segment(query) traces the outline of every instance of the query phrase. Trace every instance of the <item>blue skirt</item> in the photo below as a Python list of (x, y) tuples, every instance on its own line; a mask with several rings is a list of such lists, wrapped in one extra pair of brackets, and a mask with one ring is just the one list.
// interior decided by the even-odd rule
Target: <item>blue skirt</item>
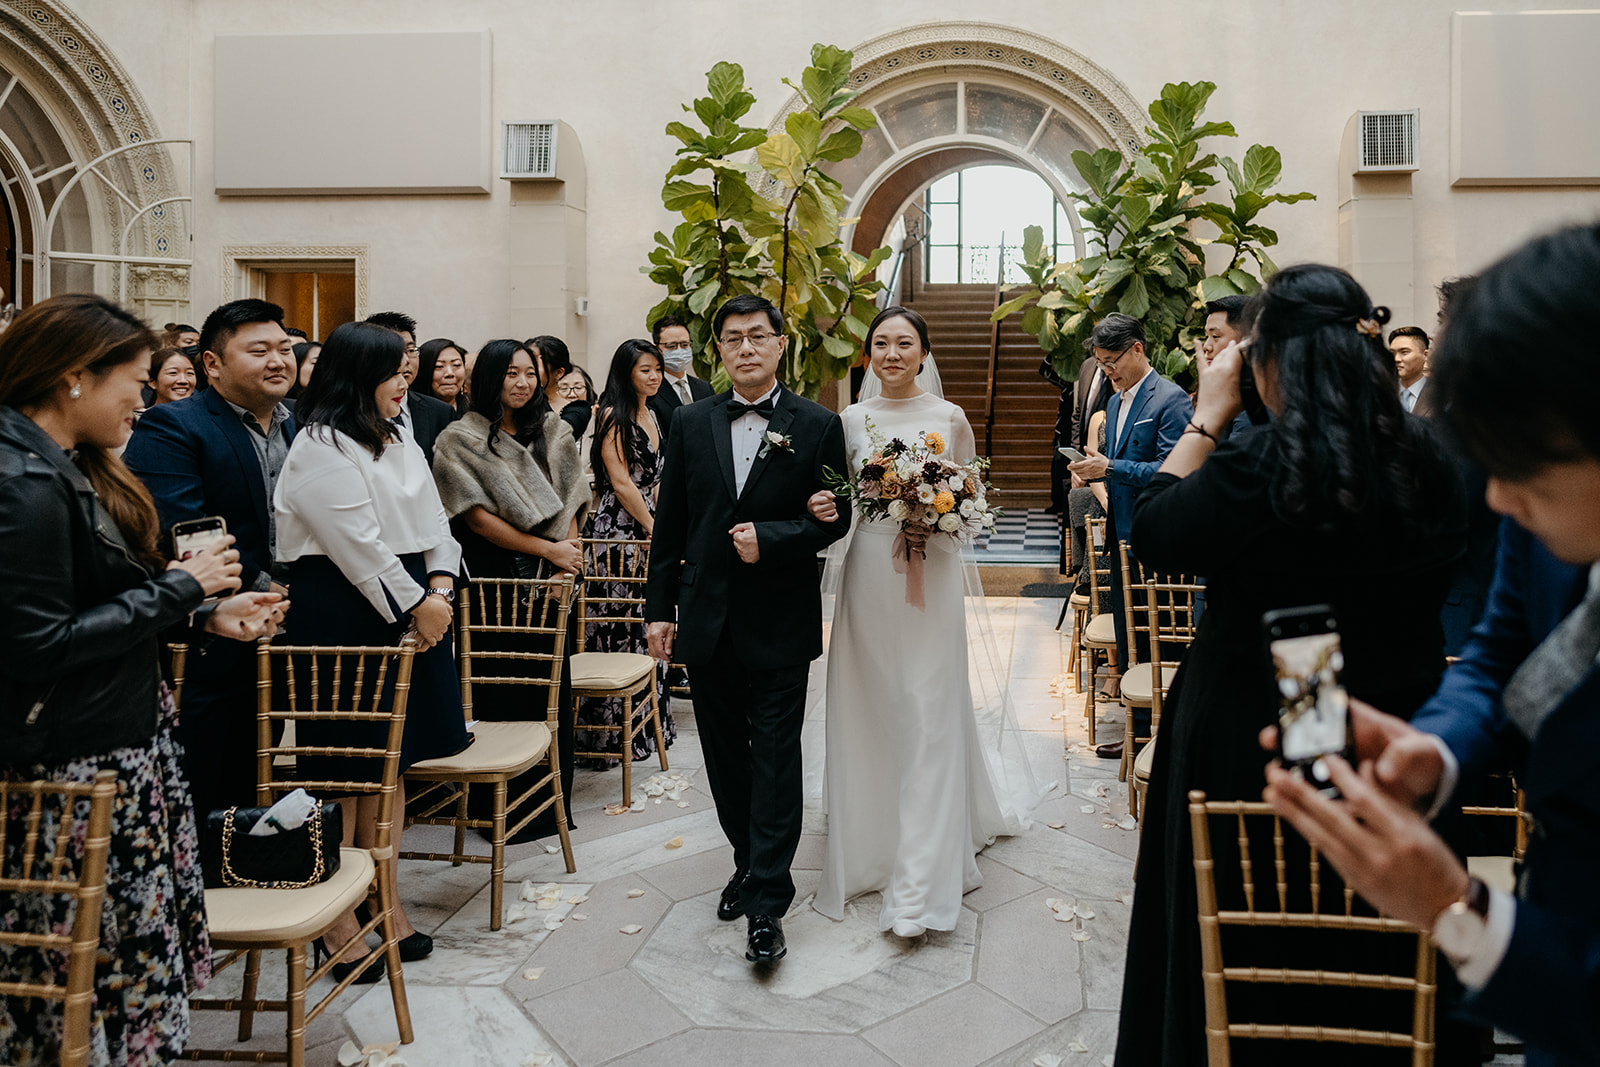
[[(397, 646), (410, 625), (410, 616), (401, 614), (398, 622), (387, 622), (327, 556), (307, 556), (288, 564), (291, 603), (286, 638), (291, 645)], [(451, 632), (438, 643), (414, 658), (401, 757), (401, 773), (418, 761), (450, 755), (465, 749), (473, 740), (466, 730)], [(379, 723), (297, 723), (300, 743), (316, 745), (384, 747), (386, 727)], [(343, 757), (303, 756), (299, 758), (300, 776), (309, 779), (379, 781), (382, 772), (379, 760)], [(428, 577), (422, 553), (399, 556), (410, 577), (426, 587)], [(392, 673), (379, 708), (387, 710), (393, 698)], [(324, 686), (331, 689), (331, 679), (324, 677)], [(398, 614), (408, 605), (395, 606)]]

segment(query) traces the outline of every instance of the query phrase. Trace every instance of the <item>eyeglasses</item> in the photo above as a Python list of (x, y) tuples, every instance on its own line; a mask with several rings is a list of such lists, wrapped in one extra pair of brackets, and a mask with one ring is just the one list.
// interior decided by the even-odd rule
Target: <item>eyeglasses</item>
[(761, 348), (778, 335), (760, 330), (746, 335), (734, 335), (724, 336), (719, 339), (719, 345), (733, 352), (740, 351), (746, 343), (756, 348)]
[(582, 383), (578, 383), (573, 385), (558, 384), (557, 391), (558, 395), (570, 397), (580, 397), (584, 395), (586, 391), (586, 386)]
[(1102, 369), (1112, 369), (1138, 342), (1136, 341), (1131, 343), (1117, 353), (1115, 357), (1110, 360), (1102, 360), (1097, 358), (1095, 360)]

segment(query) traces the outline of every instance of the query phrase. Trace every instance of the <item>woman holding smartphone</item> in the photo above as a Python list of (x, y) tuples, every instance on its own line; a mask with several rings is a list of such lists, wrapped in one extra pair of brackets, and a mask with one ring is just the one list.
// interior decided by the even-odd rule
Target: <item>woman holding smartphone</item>
[[(1117, 1061), (1121, 1066), (1205, 1062), (1205, 1027), (1187, 791), (1198, 788), (1217, 800), (1259, 799), (1265, 781), (1258, 731), (1277, 722), (1279, 700), (1262, 620), (1265, 612), (1323, 604), (1333, 607), (1341, 632), (1345, 684), (1351, 694), (1402, 715), (1414, 711), (1434, 691), (1444, 664), (1439, 612), (1465, 533), (1465, 505), (1447, 455), (1424, 422), (1403, 413), (1380, 331), (1388, 316), (1348, 273), (1330, 266), (1300, 265), (1277, 272), (1245, 312), (1248, 347), (1232, 344), (1201, 372), (1200, 403), (1181, 438), (1135, 506), (1132, 549), (1155, 572), (1205, 575), (1207, 610), (1167, 697), (1150, 780), (1130, 930)], [(1306, 993), (1229, 987), (1229, 1003), (1242, 1019), (1292, 1015)], [(1341, 1025), (1372, 1025), (1375, 1006), (1359, 992), (1336, 1006), (1344, 991), (1316, 989), (1314, 1005), (1297, 1013), (1314, 1021), (1336, 1013)], [(1243, 408), (1240, 379), (1246, 366), (1274, 420), (1240, 441), (1218, 439)], [(1277, 949), (1297, 952), (1295, 967), (1349, 968), (1296, 936), (1277, 931)], [(1303, 1044), (1292, 1053), (1298, 1063), (1327, 1056), (1348, 1058), (1344, 1047)], [(1253, 1041), (1234, 1054), (1281, 1057), (1285, 1050)], [(1219, 834), (1217, 867), (1238, 863)], [(1325, 871), (1325, 891), (1337, 892), (1337, 881)], [(1257, 875), (1271, 879), (1270, 862)]]
[[(300, 645), (395, 646), (409, 633), (417, 640), (401, 757), (401, 772), (417, 761), (454, 754), (472, 742), (465, 728), (450, 631), (461, 549), (451, 534), (428, 463), (408, 429), (392, 421), (401, 411), (407, 387), (401, 371), (405, 349), (398, 334), (370, 323), (349, 323), (337, 328), (323, 346), (316, 372), (296, 409), (300, 426), (274, 493), (278, 559), (288, 565), (290, 582), (301, 605), (292, 639)], [(306, 724), (300, 726), (306, 744), (382, 747), (383, 724)], [(300, 770), (311, 779), (359, 780), (376, 776), (375, 760), (301, 756)], [(366, 848), (376, 834), (377, 796), (345, 798), (345, 837)], [(432, 938), (415, 930), (397, 900), (396, 919), (402, 960), (424, 959), (432, 950)], [(353, 913), (331, 931), (329, 949), (344, 944), (358, 927)], [(375, 981), (384, 974), (381, 956), (374, 953), (358, 981)], [(338, 977), (363, 964), (359, 959), (334, 970)], [(404, 804), (404, 780), (397, 801)]]
[[(136, 317), (97, 295), (68, 293), (24, 309), (0, 341), (0, 585), (6, 593), (0, 618), (0, 778), (88, 784), (103, 768), (117, 773), (92, 1011), (92, 1041), (110, 1063), (153, 1066), (180, 1059), (190, 1032), (187, 992), (209, 980), (211, 966), (195, 820), (174, 734), (177, 712), (158, 665), (162, 633), (184, 627), (206, 598), (238, 590), (240, 565), (230, 537), (171, 564), (157, 553), (158, 517), (149, 493), (115, 456), (131, 433), (157, 339)], [(38, 824), (31, 824), (25, 802), (0, 815), (6, 822), (0, 877), (19, 877), (20, 843), (38, 834), (36, 874), (53, 862), (61, 823), (70, 822), (68, 870), (80, 867), (88, 804), (63, 805), (60, 795), (46, 801)], [(0, 999), (0, 1062), (59, 1062), (62, 1002), (9, 996)], [(233, 595), (207, 610), (205, 630), (240, 641), (271, 634), (289, 605), (274, 592)], [(70, 898), (7, 893), (0, 909), (0, 931), (39, 933), (70, 931), (73, 907)], [(66, 956), (26, 946), (0, 947), (0, 981), (66, 983)]]

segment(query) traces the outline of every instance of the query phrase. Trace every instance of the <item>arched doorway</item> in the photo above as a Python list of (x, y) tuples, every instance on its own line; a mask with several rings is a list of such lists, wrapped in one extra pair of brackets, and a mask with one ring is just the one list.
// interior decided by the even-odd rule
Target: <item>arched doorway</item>
[(20, 307), (56, 292), (95, 291), (117, 299), (154, 323), (189, 316), (190, 255), (189, 195), (193, 173), (176, 171), (168, 146), (189, 142), (162, 139), (140, 95), (116, 59), (85, 24), (59, 4), (38, 0), (21, 8), (0, 5), (0, 210), (5, 216), (0, 235), (6, 241), (3, 286)]
[[(858, 218), (846, 241), (860, 253), (887, 243), (899, 248), (907, 227), (927, 233), (921, 200), (934, 183), (970, 168), (994, 164), (1023, 168), (1037, 174), (1062, 205), (1085, 187), (1071, 160), (1073, 151), (1112, 147), (1125, 152), (1142, 146), (1147, 115), (1116, 77), (1058, 41), (1008, 27), (978, 21), (925, 24), (876, 38), (857, 47), (851, 85), (859, 94), (855, 103), (872, 111), (879, 125), (864, 134), (861, 153), (828, 169), (849, 198), (848, 217)], [(1009, 320), (992, 333), (987, 314), (995, 305), (995, 278), (932, 286), (921, 284), (922, 257), (912, 254), (896, 279), (896, 299), (908, 298), (929, 319), (948, 396), (965, 407), (1007, 509), (1042, 509), (1050, 504), (1050, 456), (1060, 394), (1040, 377), (1038, 344)], [(1074, 210), (1033, 220), (1058, 242), (1063, 257), (1086, 254)], [(772, 123), (776, 131), (799, 101), (795, 98)], [(1020, 231), (1007, 240), (1020, 247)], [(1052, 233), (1060, 221), (1069, 232)]]

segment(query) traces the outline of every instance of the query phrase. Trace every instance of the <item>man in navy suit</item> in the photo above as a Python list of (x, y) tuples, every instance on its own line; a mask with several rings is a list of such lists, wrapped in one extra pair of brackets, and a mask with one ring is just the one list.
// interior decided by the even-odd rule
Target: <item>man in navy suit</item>
[[(1071, 464), (1070, 471), (1087, 481), (1104, 479), (1108, 498), (1108, 527), (1117, 541), (1130, 541), (1135, 499), (1173, 449), (1194, 411), (1188, 395), (1177, 385), (1156, 373), (1148, 360), (1142, 323), (1130, 316), (1113, 312), (1098, 323), (1087, 342), (1092, 356), (1116, 390), (1106, 406), (1107, 452)], [(1129, 663), (1120, 566), (1113, 556), (1111, 579), (1111, 599), (1120, 664)], [(1122, 758), (1122, 742), (1098, 746), (1095, 752), (1104, 758)], [(1146, 709), (1139, 720), (1147, 726), (1149, 713)]]
[(657, 419), (663, 437), (669, 436), (672, 419), (680, 407), (714, 395), (713, 386), (691, 374), (693, 355), (689, 330), (681, 320), (665, 315), (652, 326), (652, 339), (662, 353), (663, 375), (661, 386), (648, 402)]
[[(282, 326), (282, 308), (262, 300), (244, 299), (221, 306), (208, 316), (201, 331), (202, 364), (210, 387), (184, 399), (152, 408), (138, 421), (123, 458), (154, 496), (164, 533), (178, 522), (212, 516), (222, 516), (240, 554), (242, 590), (286, 592), (274, 579), (275, 528), (271, 496), (295, 432), (294, 418), (282, 401), (297, 377), (291, 339)], [(221, 640), (196, 648), (187, 663), (180, 732), (198, 818), (217, 807), (255, 803), (255, 652), (248, 644)]]
[[(1386, 913), (1430, 930), (1467, 990), (1464, 1010), (1525, 1040), (1529, 1067), (1594, 1063), (1600, 1044), (1600, 917), (1594, 904), (1600, 864), (1600, 568), (1600, 351), (1585, 340), (1600, 309), (1600, 227), (1590, 225), (1535, 240), (1487, 272), (1442, 339), (1433, 378), (1447, 418), (1488, 473), (1487, 503), (1505, 516), (1486, 612), (1436, 694), (1409, 725), (1365, 707), (1355, 709), (1360, 773), (1335, 759), (1334, 777), (1346, 800), (1329, 802), (1273, 766), (1266, 796), (1327, 857), (1354, 888)], [(1515, 892), (1489, 888), (1467, 872), (1416, 810), (1432, 801), (1433, 811), (1461, 803), (1455, 791), (1507, 757), (1514, 764), (1533, 830)], [(1500, 371), (1507, 351), (1559, 352), (1566, 372), (1560, 389), (1506, 391)]]

